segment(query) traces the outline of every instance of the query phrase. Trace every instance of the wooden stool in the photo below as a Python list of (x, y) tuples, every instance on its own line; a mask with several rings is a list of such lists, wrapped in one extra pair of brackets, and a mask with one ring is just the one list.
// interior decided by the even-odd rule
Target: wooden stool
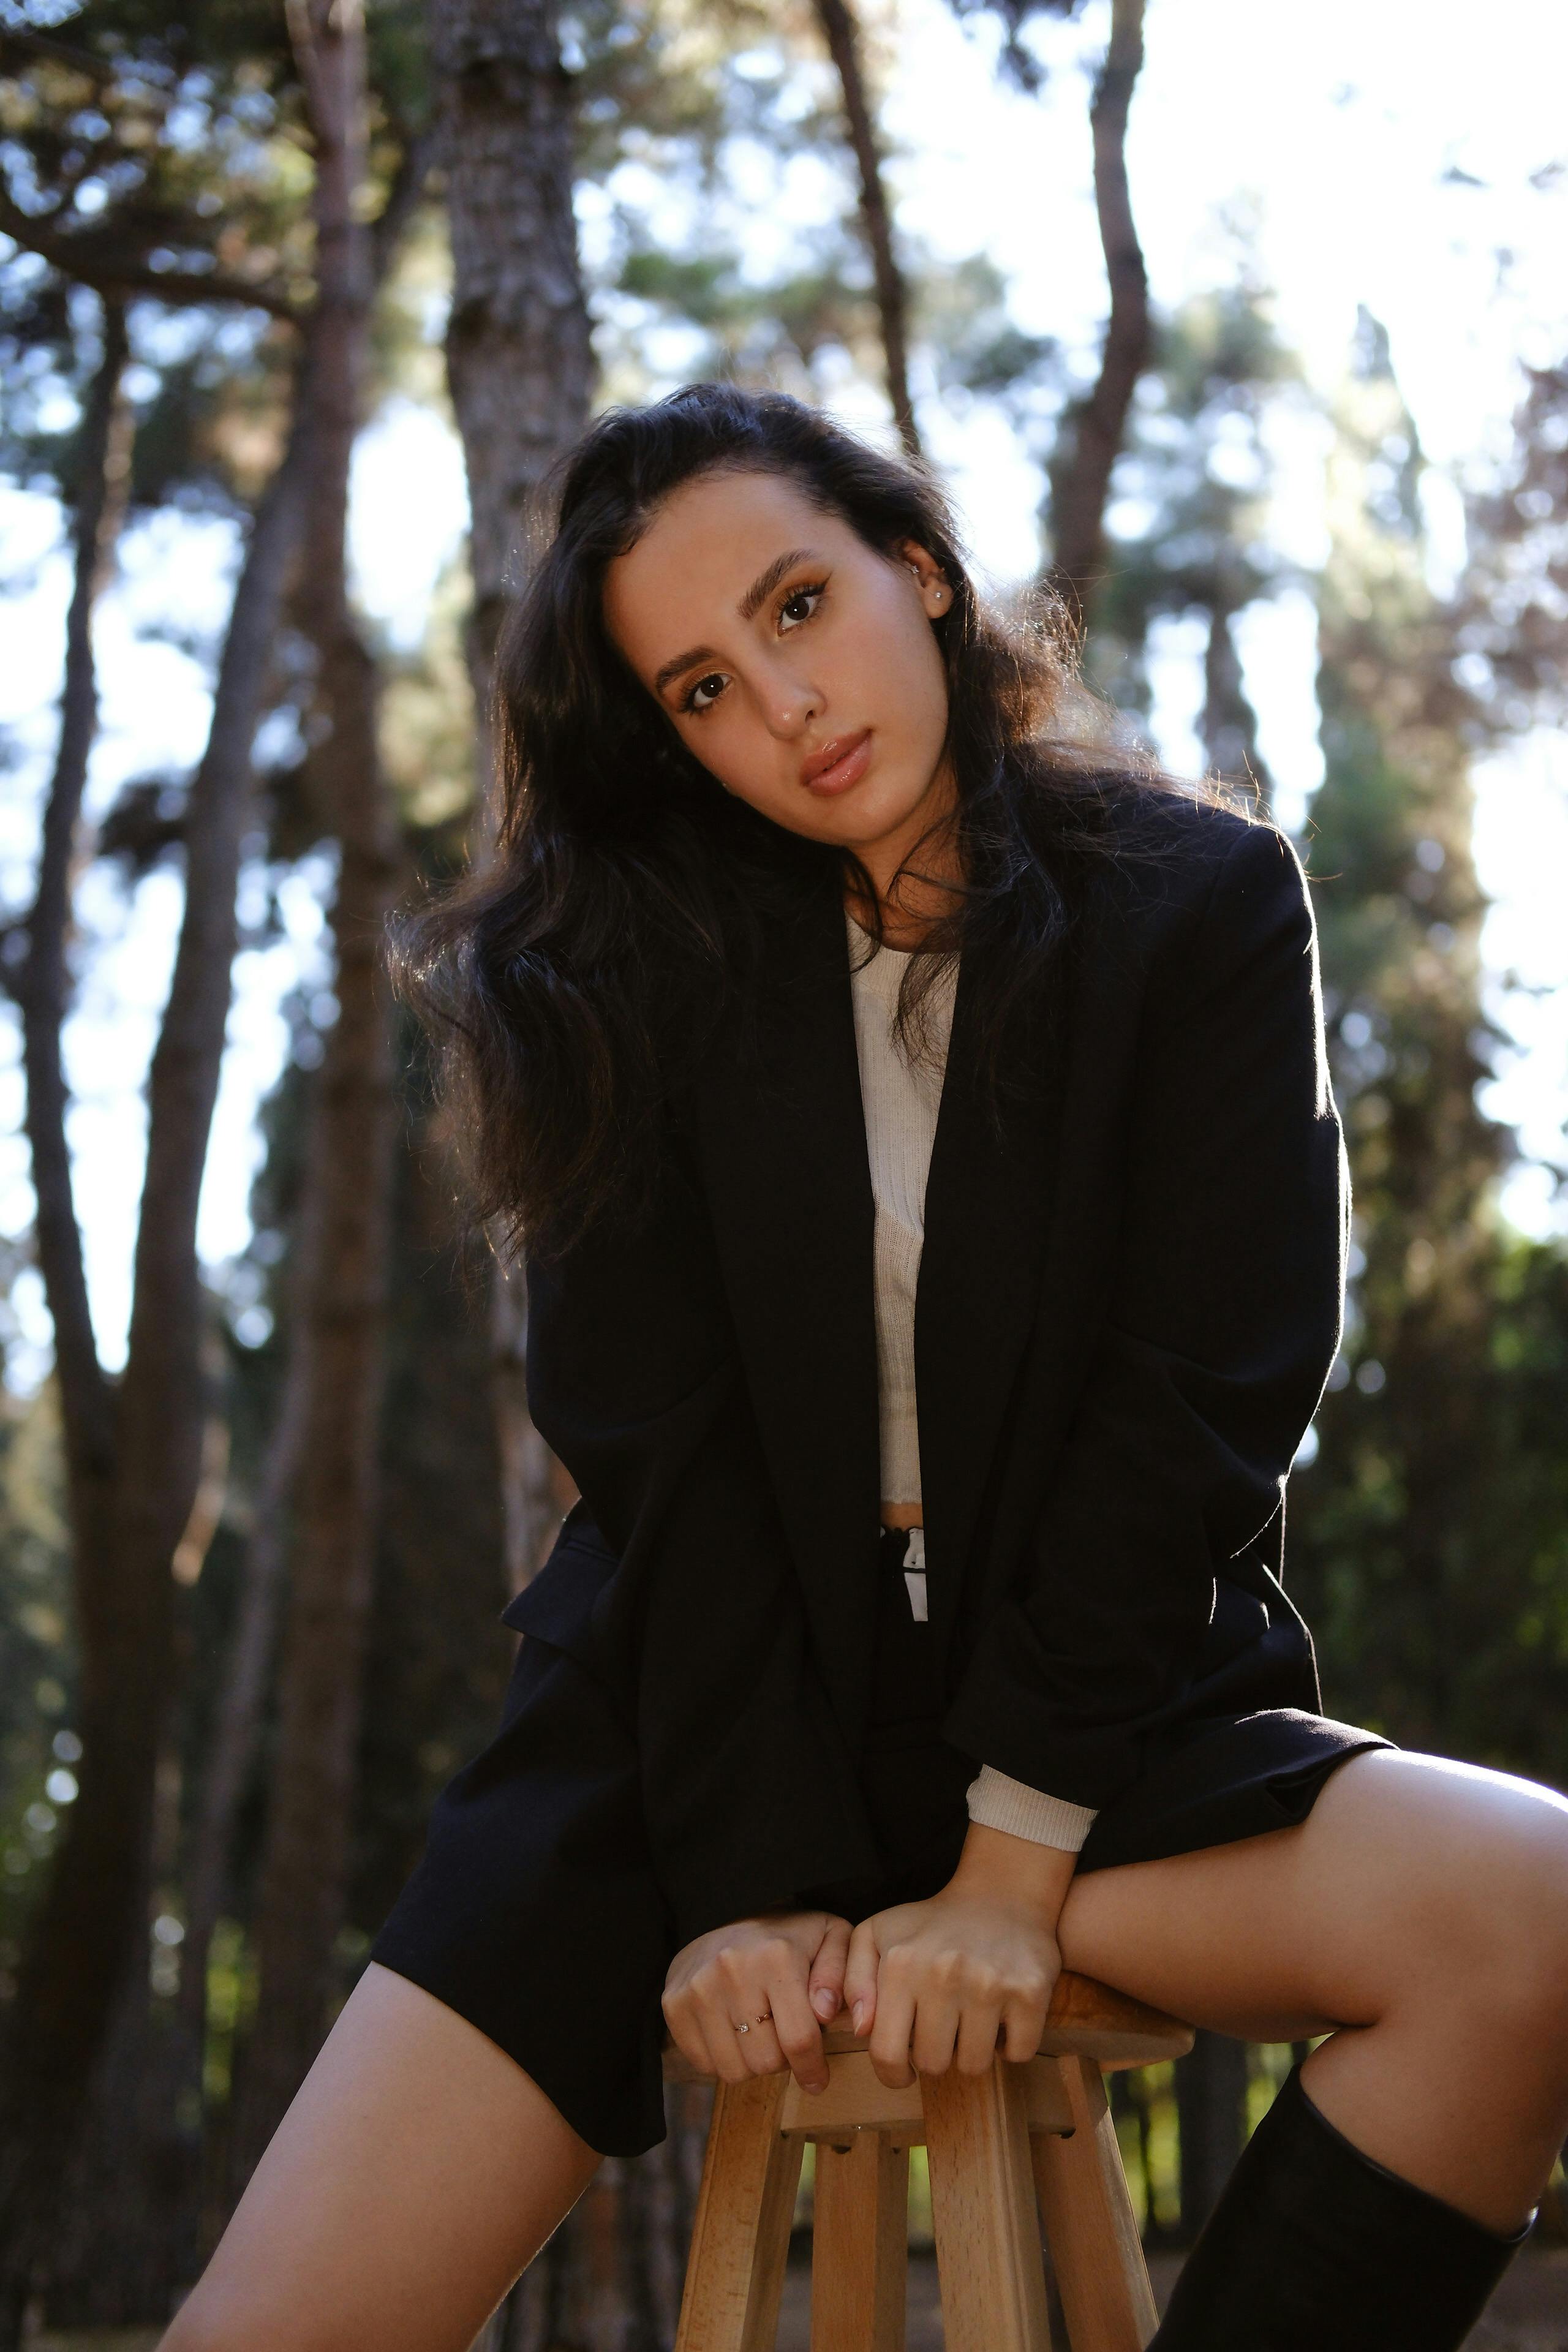
[[(1143, 2352), (1157, 2318), (1102, 2080), (1105, 2072), (1184, 2055), (1194, 2041), (1188, 2027), (1088, 1979), (1065, 1973), (1058, 1980), (1037, 2058), (1021, 2065), (998, 2059), (984, 2076), (921, 2076), (910, 2089), (888, 2091), (875, 2078), (866, 2044), (843, 2024), (826, 2029), (829, 2086), (808, 2097), (786, 2073), (717, 2088), (686, 2279), (677, 2352), (773, 2352), (804, 2144), (816, 2145), (811, 2352), (900, 2352), (904, 2344), (909, 2148), (927, 2145), (946, 2352), (1050, 2352), (1037, 2193), (1073, 2352)], [(673, 2050), (666, 2055), (667, 2080), (701, 2080)]]

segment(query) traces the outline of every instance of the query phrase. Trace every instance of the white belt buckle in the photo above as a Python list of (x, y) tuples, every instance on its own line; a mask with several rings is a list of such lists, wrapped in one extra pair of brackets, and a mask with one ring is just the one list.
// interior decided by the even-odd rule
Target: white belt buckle
[(905, 1558), (904, 1580), (909, 1595), (912, 1621), (921, 1623), (929, 1622), (923, 1528), (915, 1528), (908, 1530), (908, 1542)]

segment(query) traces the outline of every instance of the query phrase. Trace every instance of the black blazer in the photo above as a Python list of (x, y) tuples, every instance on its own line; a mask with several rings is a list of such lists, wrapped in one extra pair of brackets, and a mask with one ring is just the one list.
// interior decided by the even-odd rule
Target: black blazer
[[(1281, 1587), (1286, 1473), (1317, 1404), (1341, 1335), (1349, 1181), (1325, 1060), (1313, 917), (1297, 856), (1272, 827), (1173, 795), (1152, 814), (1157, 856), (1081, 864), (1071, 940), (1027, 1025), (1026, 1085), (991, 1122), (976, 1081), (971, 960), (962, 962), (929, 1183), (915, 1338), (930, 1611), (951, 1702), (942, 1734), (962, 1752), (1065, 1799), (1102, 1809), (1159, 1763), (1161, 1740), (1194, 1717), (1320, 1706), (1311, 1638)], [(546, 1567), (506, 1612), (508, 1622), (572, 1653), (610, 1690), (637, 1743), (650, 1851), (678, 1941), (878, 1864), (856, 1772), (869, 1690), (879, 1491), (870, 1193), (840, 895), (826, 883), (796, 919), (772, 927), (752, 1054), (722, 1038), (673, 1118), (654, 1213), (638, 1231), (598, 1227), (558, 1262), (530, 1267), (529, 1394), (538, 1425), (583, 1490)]]

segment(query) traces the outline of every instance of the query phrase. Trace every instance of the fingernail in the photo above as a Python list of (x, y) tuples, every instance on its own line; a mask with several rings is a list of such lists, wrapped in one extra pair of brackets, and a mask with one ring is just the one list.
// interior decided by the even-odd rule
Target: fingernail
[(865, 2007), (863, 2001), (856, 2001), (851, 2011), (853, 2027), (856, 2033), (859, 2033), (863, 2028)]
[(813, 2006), (816, 2012), (824, 2020), (829, 2019), (835, 2014), (838, 2005), (837, 1998), (831, 1990), (821, 1986), (813, 1996)]

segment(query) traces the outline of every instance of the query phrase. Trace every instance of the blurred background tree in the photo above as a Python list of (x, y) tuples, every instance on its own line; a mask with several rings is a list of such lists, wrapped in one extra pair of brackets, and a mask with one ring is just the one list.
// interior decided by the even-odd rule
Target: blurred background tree
[[(1511, 441), (1471, 466), (1457, 561), (1452, 474), (1426, 455), (1384, 325), (1364, 307), (1337, 373), (1291, 345), (1247, 192), (1226, 193), (1204, 282), (1152, 297), (1137, 144), (1162, 19), (1131, 0), (958, 5), (963, 37), (1045, 142), (1078, 140), (1080, 198), (1043, 226), (1094, 291), (1045, 316), (1019, 297), (1002, 232), (966, 243), (910, 198), (940, 166), (912, 154), (907, 54), (941, 30), (917, 3), (444, 0), (352, 10), (195, 7), (175, 26), (125, 0), (81, 13), (19, 2), (0, 18), (0, 491), (53, 516), (72, 584), (52, 724), (12, 728), (29, 821), (6, 842), (0, 970), (13, 999), (30, 1208), (0, 1235), (0, 2342), (25, 2326), (155, 2326), (199, 2265), (416, 1857), (436, 1790), (489, 1735), (512, 1651), (496, 1614), (538, 1563), (571, 1487), (529, 1423), (521, 1371), (527, 1301), (452, 1216), (453, 1169), (416, 1039), (386, 1005), (368, 949), (389, 899), (487, 855), (485, 713), (495, 634), (541, 482), (595, 408), (708, 373), (785, 386), (950, 467), (971, 502), (975, 450), (1007, 446), (1016, 577), (1047, 580), (1079, 618), (1087, 672), (1134, 734), (1169, 738), (1293, 826), (1314, 882), (1336, 1089), (1349, 1134), (1357, 1211), (1346, 1343), (1291, 1486), (1289, 1572), (1318, 1637), (1327, 1707), (1413, 1745), (1568, 1783), (1568, 1260), (1560, 1216), (1514, 1223), (1503, 1202), (1524, 1150), (1498, 1106), (1510, 1007), (1485, 965), (1476, 777), (1563, 714), (1568, 384), (1559, 352), (1521, 370)], [(491, 2351), (669, 2343), (702, 2127), (699, 2104), (639, 2165), (611, 2165), (495, 2323)], [(1152, 2245), (1186, 2243), (1290, 2056), (1205, 2037), (1182, 2066), (1117, 2082), (1122, 2140)], [(142, 961), (150, 1129), (122, 1352), (101, 1297), (103, 1179), (79, 1120), (131, 943)], [(102, 706), (118, 614), (134, 603), (142, 658), (178, 657), (204, 721), (190, 756), (126, 757)], [(374, 514), (378, 435), (445, 486), (397, 484), (398, 527), (445, 499), (447, 536), (400, 612), (397, 572), (418, 567)], [(267, 989), (284, 1040), (254, 1114), (245, 1173), (212, 1121)], [(199, 1247), (198, 1197), (215, 1166), (250, 1196), (237, 1246)], [(1282, 729), (1277, 649), (1291, 632), (1302, 692)]]

